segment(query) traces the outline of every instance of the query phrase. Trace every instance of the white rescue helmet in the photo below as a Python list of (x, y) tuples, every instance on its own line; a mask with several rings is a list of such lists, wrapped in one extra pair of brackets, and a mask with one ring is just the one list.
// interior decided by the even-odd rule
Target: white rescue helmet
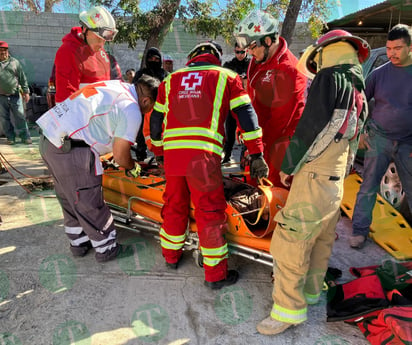
[(260, 10), (253, 10), (243, 19), (240, 22), (235, 30), (234, 34), (236, 41), (240, 48), (244, 49), (254, 43), (258, 46), (262, 45), (261, 44), (261, 39), (267, 36), (272, 36), (278, 34), (279, 28), (279, 21), (267, 12)]
[(101, 6), (95, 6), (86, 11), (82, 11), (79, 15), (80, 24), (90, 30), (96, 33), (98, 36), (107, 41), (112, 41), (116, 35), (118, 31), (116, 28), (116, 24), (114, 19), (109, 11), (105, 8)]

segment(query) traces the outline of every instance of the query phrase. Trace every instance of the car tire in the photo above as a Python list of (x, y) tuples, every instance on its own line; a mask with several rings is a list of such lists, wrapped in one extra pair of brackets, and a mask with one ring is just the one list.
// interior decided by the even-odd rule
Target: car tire
[(386, 199), (392, 206), (398, 210), (400, 209), (402, 203), (405, 198), (405, 194), (403, 190), (401, 182), (397, 172), (396, 165), (392, 162), (391, 162), (386, 172), (381, 181), (380, 189), (380, 193), (382, 197)]

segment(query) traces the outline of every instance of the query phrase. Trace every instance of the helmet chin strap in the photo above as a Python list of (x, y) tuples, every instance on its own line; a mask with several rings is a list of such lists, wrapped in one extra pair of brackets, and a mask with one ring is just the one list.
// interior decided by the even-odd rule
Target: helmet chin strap
[(87, 33), (89, 29), (86, 27), (84, 33), (82, 32), (84, 37), (83, 38), (85, 43), (88, 45), (87, 38)]
[(265, 40), (261, 41), (261, 45), (266, 48), (265, 49), (263, 52), (263, 59), (259, 61), (255, 61), (258, 63), (263, 63), (268, 59), (269, 53), (269, 49), (274, 43), (272, 37), (270, 40), (270, 44), (267, 44)]
[(319, 56), (317, 66), (317, 72), (319, 72), (322, 67), (322, 62), (323, 64), (322, 58), (323, 52), (323, 48), (321, 48), (318, 54), (319, 54)]

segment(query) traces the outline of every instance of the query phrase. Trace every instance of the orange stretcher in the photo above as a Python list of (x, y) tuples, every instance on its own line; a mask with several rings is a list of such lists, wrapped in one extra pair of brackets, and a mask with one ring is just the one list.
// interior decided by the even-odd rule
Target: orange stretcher
[[(255, 187), (243, 182), (238, 176), (234, 177), (229, 175), (224, 177), (224, 186), (227, 203), (226, 209), (228, 228), (226, 235), (230, 253), (242, 256), (272, 267), (272, 257), (269, 252), (271, 235), (275, 227), (274, 216), (285, 204), (288, 193), (286, 189), (275, 187), (266, 179), (262, 179), (259, 186)], [(102, 181), (104, 197), (113, 214), (117, 227), (124, 228), (140, 232), (148, 232), (157, 238), (162, 220), (161, 213), (163, 202), (162, 196), (165, 189), (166, 180), (157, 167), (149, 165), (142, 165), (142, 172), (138, 178), (127, 177), (123, 169), (113, 167), (103, 156), (102, 161), (105, 168)], [(187, 238), (184, 250), (193, 250), (195, 258), (201, 259), (197, 234), (197, 229), (194, 217), (194, 208), (192, 204)], [(251, 209), (247, 207), (251, 199), (254, 206)]]

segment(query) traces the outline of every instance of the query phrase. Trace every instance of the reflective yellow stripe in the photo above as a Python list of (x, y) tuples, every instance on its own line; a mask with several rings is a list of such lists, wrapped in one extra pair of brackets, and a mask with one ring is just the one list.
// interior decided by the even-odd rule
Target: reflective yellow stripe
[(169, 111), (169, 97), (171, 86), (170, 79), (171, 81), (171, 74), (170, 74), (164, 79), (165, 91), (165, 99), (164, 112), (163, 127), (164, 129), (167, 128), (167, 114)]
[(200, 248), (203, 256), (203, 263), (208, 266), (212, 267), (217, 265), (223, 260), (228, 258), (228, 247), (226, 243), (222, 246), (217, 248), (206, 248), (201, 246)]
[(169, 129), (165, 130), (164, 134), (164, 138), (176, 137), (185, 136), (203, 136), (209, 138), (211, 138), (221, 143), (223, 142), (223, 140), (224, 136), (216, 132), (206, 128), (198, 127), (189, 127), (185, 128), (179, 128)]
[(161, 227), (159, 234), (164, 237), (171, 241), (176, 242), (184, 242), (186, 237), (186, 235), (185, 234), (181, 235), (173, 235), (166, 233), (166, 231), (162, 228)]
[(258, 130), (242, 133), (242, 137), (245, 141), (257, 139), (257, 138), (262, 137), (262, 129), (260, 128), (256, 129)]
[(230, 108), (231, 110), (239, 106), (246, 104), (250, 104), (251, 102), (249, 95), (245, 94), (247, 95), (243, 95), (231, 100), (230, 103)]
[(185, 238), (185, 234), (176, 236), (171, 235), (166, 233), (164, 229), (162, 228), (161, 227), (159, 234), (161, 235), (160, 240), (162, 249), (163, 248), (174, 250), (178, 250), (182, 248), (184, 246)]
[(163, 238), (160, 238), (161, 247), (166, 249), (175, 250), (180, 250), (184, 245), (184, 243), (180, 244), (174, 244), (170, 242), (169, 242)]
[(160, 112), (160, 113), (164, 113), (165, 111), (165, 105), (163, 105), (158, 102), (156, 102), (154, 106), (154, 110)]
[[(213, 132), (217, 132), (219, 124), (220, 112), (221, 107), (228, 76), (235, 77), (236, 73), (227, 69), (217, 66), (210, 65), (212, 66), (203, 66), (187, 67), (182, 69), (178, 72), (182, 73), (194, 71), (215, 70), (220, 72), (218, 80), (216, 87), (215, 97), (213, 101), (213, 110), (210, 128), (204, 128), (204, 136), (211, 138), (220, 142), (223, 142), (223, 137), (217, 133)], [(168, 113), (169, 109), (170, 86), (171, 76), (173, 75), (170, 75), (164, 80), (165, 84), (165, 91), (166, 103), (163, 107), (163, 113)], [(183, 129), (168, 129), (167, 124), (167, 116), (165, 116), (164, 121), (164, 138), (171, 137), (167, 132), (176, 130), (177, 132)], [(201, 133), (194, 135), (202, 135)], [(189, 127), (187, 130), (191, 130)], [(186, 135), (185, 133), (180, 135)], [(221, 154), (221, 151), (217, 154)]]
[(225, 255), (228, 253), (228, 249), (227, 244), (224, 244), (223, 246), (216, 248), (206, 248), (201, 246), (200, 248), (203, 256), (220, 256)]
[(213, 103), (213, 113), (211, 121), (211, 130), (217, 132), (218, 128), (220, 115), (220, 111), (222, 104), (224, 92), (226, 86), (227, 80), (227, 75), (224, 73), (219, 73), (218, 83), (217, 83), (214, 102)]
[(175, 140), (173, 141), (168, 141), (164, 143), (164, 150), (181, 149), (197, 149), (212, 152), (218, 154), (216, 155), (221, 155), (223, 150), (222, 147), (215, 144), (203, 141), (197, 140)]
[(284, 322), (297, 324), (298, 323), (304, 322), (307, 318), (307, 308), (305, 308), (298, 310), (292, 310), (285, 308), (278, 306), (280, 305), (274, 304), (271, 313), (271, 317), (275, 319), (276, 320)]
[(216, 70), (220, 72), (221, 74), (225, 74), (227, 76), (234, 78), (236, 77), (237, 73), (231, 70), (215, 65), (204, 66), (200, 65), (202, 66), (196, 66), (186, 67), (179, 70), (179, 72), (195, 71), (212, 70)]
[(228, 76), (232, 78), (235, 78), (237, 75), (237, 73), (229, 69), (218, 66), (214, 66), (215, 68), (216, 69), (220, 71), (220, 73), (226, 74)]
[(151, 142), (154, 147), (162, 147), (163, 145), (163, 141), (161, 140), (158, 141), (156, 140), (151, 139)]
[(223, 260), (228, 258), (228, 255), (223, 256), (225, 257), (213, 258), (203, 257), (203, 264), (207, 265), (212, 267), (217, 265)]
[(312, 294), (304, 293), (305, 298), (308, 304), (315, 304), (319, 302), (320, 296), (322, 294)]

